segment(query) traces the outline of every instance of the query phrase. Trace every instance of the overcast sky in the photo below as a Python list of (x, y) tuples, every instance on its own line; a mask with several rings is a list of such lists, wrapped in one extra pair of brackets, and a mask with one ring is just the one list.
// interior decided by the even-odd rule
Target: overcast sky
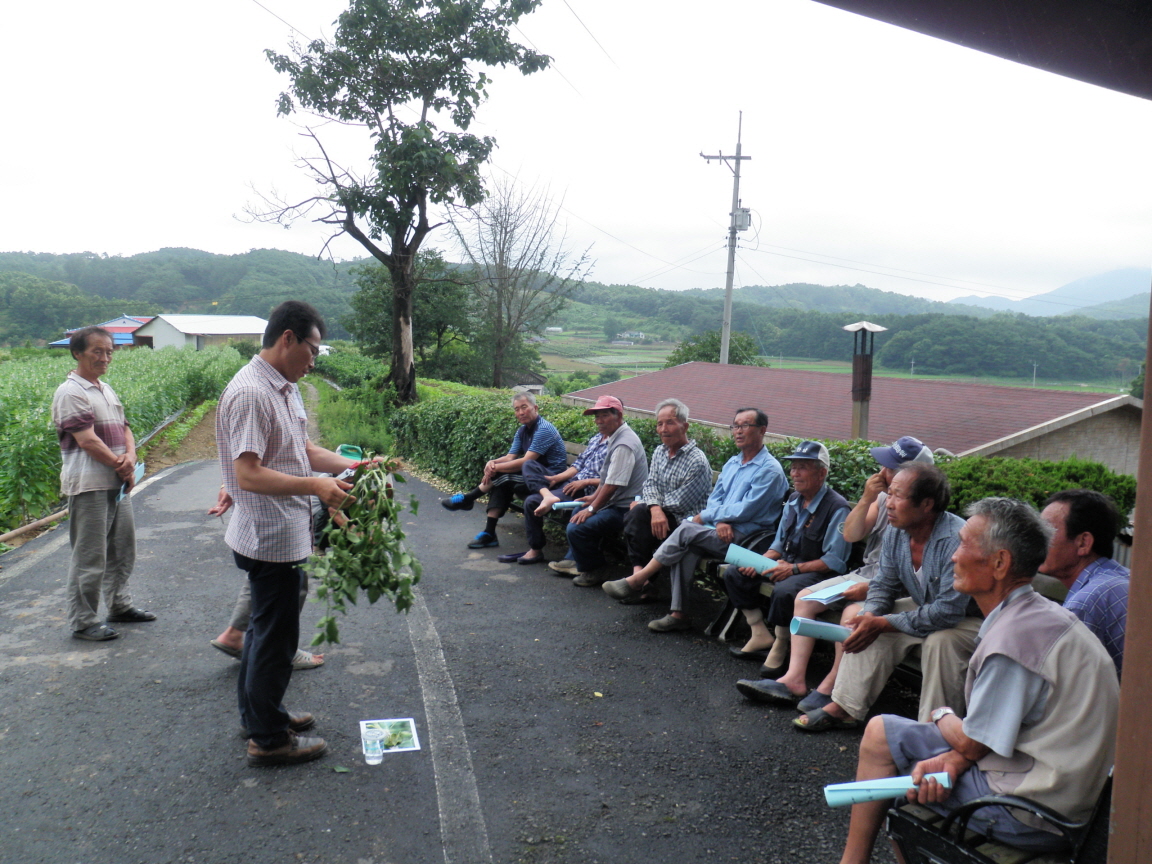
[[(493, 169), (549, 186), (563, 201), (573, 247), (592, 246), (595, 281), (674, 289), (723, 286), (732, 174), (698, 155), (735, 152), (738, 112), (744, 111), (741, 198), (753, 212), (753, 229), (741, 235), (735, 284), (856, 284), (941, 299), (972, 293), (1022, 297), (1105, 271), (1152, 264), (1152, 102), (1076, 82), (803, 0), (663, 1), (545, 0), (542, 9), (522, 21), (520, 37), (555, 58), (555, 69), (529, 77), (498, 73), (473, 130), (498, 140)], [(301, 223), (288, 230), (243, 222), (244, 208), (262, 193), (309, 194), (293, 155), (309, 153), (296, 122), (275, 116), (276, 96), (286, 85), (262, 56), (265, 48), (285, 50), (295, 28), (311, 39), (330, 34), (343, 3), (319, 0), (207, 0), (189, 5), (126, 0), (106, 3), (5, 4), (0, 73), (5, 132), (0, 141), (5, 174), (0, 201), (0, 250), (131, 254), (175, 245), (228, 254), (266, 246), (317, 255), (326, 238), (320, 227)], [(369, 151), (343, 135), (332, 142), (352, 159)], [(338, 257), (361, 257), (360, 246), (346, 239), (333, 247)], [(448, 233), (440, 230), (431, 243), (447, 247)]]

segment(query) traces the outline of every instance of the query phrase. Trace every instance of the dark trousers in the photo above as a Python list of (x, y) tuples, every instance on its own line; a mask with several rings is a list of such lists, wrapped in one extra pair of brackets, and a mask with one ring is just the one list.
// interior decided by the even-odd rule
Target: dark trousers
[[(630, 562), (633, 566), (644, 566), (651, 560), (655, 551), (663, 541), (653, 535), (651, 529), (650, 506), (641, 502), (628, 510), (624, 518), (623, 531)], [(669, 534), (679, 526), (680, 520), (674, 515), (665, 511), (669, 528)]]
[[(801, 590), (834, 575), (826, 571), (796, 574), (774, 584), (768, 608), (765, 614), (765, 623), (769, 626), (788, 626), (792, 620), (796, 597)], [(724, 569), (724, 583), (729, 597), (735, 607), (742, 610), (759, 608), (765, 598), (760, 592), (760, 587), (768, 578), (757, 575), (750, 578), (741, 574), (733, 564)]]
[(299, 596), (307, 578), (300, 566), (303, 561), (278, 563), (258, 561), (234, 552), (237, 567), (247, 572), (251, 596), (251, 614), (245, 638), (237, 685), (238, 700), (241, 722), (261, 749), (273, 749), (287, 743), (289, 715), (282, 702), (291, 678), (293, 661), (299, 639)]
[(524, 517), (526, 534), (530, 549), (540, 551), (546, 546), (546, 539), (543, 528), (545, 517), (535, 515), (534, 511), (542, 502), (541, 489), (550, 489), (554, 495), (562, 501), (574, 500), (559, 490), (567, 483), (549, 484), (545, 478), (546, 472), (536, 459), (524, 463), (522, 468), (525, 484), (530, 493), (524, 500)]
[(520, 474), (500, 474), (493, 482), (495, 483), (488, 493), (488, 511), (497, 510), (497, 519), (504, 515), (515, 497), (524, 497), (527, 493), (527, 488), (524, 482), (524, 477)]
[(567, 527), (567, 535), (574, 562), (580, 572), (590, 572), (605, 566), (606, 561), (601, 550), (601, 542), (603, 538), (616, 535), (621, 529), (626, 509), (608, 506), (578, 524), (570, 521)]

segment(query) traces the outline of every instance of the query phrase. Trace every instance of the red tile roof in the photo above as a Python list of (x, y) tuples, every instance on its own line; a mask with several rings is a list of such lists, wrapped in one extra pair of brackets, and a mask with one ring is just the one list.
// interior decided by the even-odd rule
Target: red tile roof
[[(845, 440), (851, 438), (851, 375), (845, 374), (694, 362), (567, 394), (575, 398), (594, 400), (605, 393), (618, 397), (628, 409), (652, 412), (661, 400), (672, 396), (688, 404), (692, 420), (729, 424), (737, 407), (760, 407), (770, 415), (769, 433), (808, 438)], [(873, 384), (868, 438), (887, 442), (908, 434), (919, 438), (932, 447), (960, 453), (1115, 397), (1109, 393), (1042, 390), (936, 380), (875, 377)]]

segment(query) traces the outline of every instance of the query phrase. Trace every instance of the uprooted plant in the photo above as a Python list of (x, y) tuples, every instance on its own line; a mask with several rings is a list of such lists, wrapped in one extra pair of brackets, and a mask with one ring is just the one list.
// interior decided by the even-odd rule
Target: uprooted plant
[(406, 509), (416, 514), (418, 503), (413, 495), (407, 505), (397, 502), (393, 493), (393, 482), (405, 482), (394, 459), (360, 462), (351, 478), (353, 502), (333, 515), (323, 532), (317, 552), (310, 557), (307, 567), (320, 583), (317, 590), (318, 599), (327, 604), (327, 612), (317, 623), (318, 632), (312, 639), (312, 646), (340, 642), (336, 613), (347, 614), (347, 603), (355, 604), (361, 591), (372, 605), (383, 596), (391, 601), (398, 612), (407, 612), (414, 600), (413, 587), (421, 577), (421, 563), (406, 550), (401, 516)]

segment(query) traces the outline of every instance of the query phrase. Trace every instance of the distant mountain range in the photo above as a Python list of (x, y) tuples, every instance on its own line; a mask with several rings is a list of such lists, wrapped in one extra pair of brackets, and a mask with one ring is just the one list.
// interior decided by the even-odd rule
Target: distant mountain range
[(1152, 282), (1152, 268), (1125, 268), (1079, 279), (1051, 291), (1021, 300), (1011, 300), (994, 296), (980, 297), (972, 295), (952, 299), (951, 304), (982, 307), (999, 311), (1022, 313), (1035, 316), (1082, 315), (1089, 317), (1115, 319), (1147, 316), (1149, 311), (1149, 289)]

